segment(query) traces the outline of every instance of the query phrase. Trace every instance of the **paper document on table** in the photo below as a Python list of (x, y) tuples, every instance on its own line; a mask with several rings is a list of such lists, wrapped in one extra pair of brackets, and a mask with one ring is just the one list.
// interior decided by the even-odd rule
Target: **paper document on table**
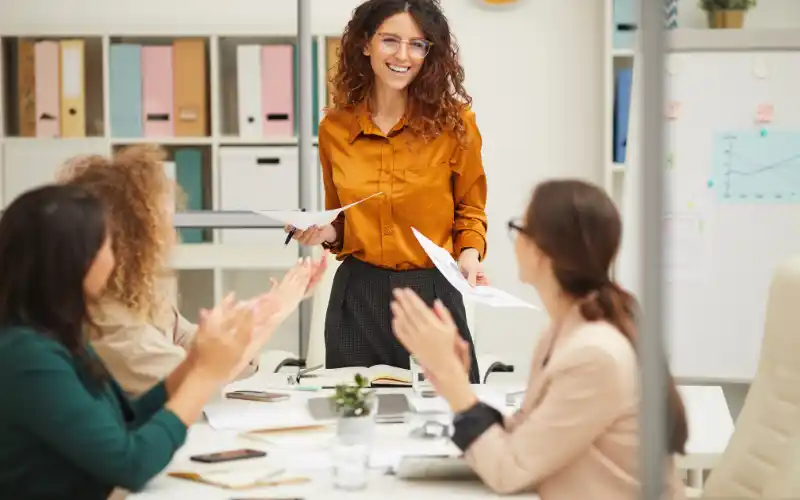
[(312, 226), (316, 226), (320, 227), (329, 224), (334, 221), (340, 213), (373, 197), (383, 194), (382, 192), (378, 192), (361, 200), (337, 209), (315, 212), (311, 211), (289, 210), (262, 210), (256, 211), (256, 213), (270, 218), (277, 221), (294, 227), (301, 230), (305, 230)]
[(243, 430), (241, 431), (269, 429), (295, 428), (301, 426), (319, 424), (311, 416), (307, 410), (305, 404), (292, 401), (269, 403), (235, 400), (227, 400), (208, 404), (204, 409), (206, 419), (211, 427), (217, 430)]
[(460, 270), (458, 265), (447, 250), (438, 246), (412, 226), (412, 231), (422, 247), (437, 268), (443, 275), (463, 296), (484, 304), (494, 307), (515, 307), (537, 309), (537, 307), (522, 300), (502, 290), (489, 286), (471, 286)]

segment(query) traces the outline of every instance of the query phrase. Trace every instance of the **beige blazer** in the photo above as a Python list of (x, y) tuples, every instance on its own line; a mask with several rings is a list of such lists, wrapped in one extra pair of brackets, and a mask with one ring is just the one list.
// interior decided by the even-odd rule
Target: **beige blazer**
[[(133, 396), (140, 395), (165, 378), (185, 359), (187, 350), (193, 340), (197, 326), (188, 321), (175, 309), (157, 325), (141, 320), (126, 307), (116, 301), (104, 300), (93, 309), (93, 318), (100, 331), (93, 332), (91, 344), (112, 375), (126, 392)], [(245, 378), (256, 372), (258, 368), (257, 360), (253, 360), (238, 378)]]
[[(466, 452), (465, 458), (486, 484), (498, 493), (536, 491), (543, 500), (580, 500), (595, 499), (638, 500), (640, 486), (637, 478), (639, 469), (638, 376), (637, 357), (630, 343), (617, 328), (605, 322), (585, 322), (576, 308), (567, 316), (562, 325), (549, 327), (535, 348), (528, 388), (520, 411), (507, 419), (504, 428), (496, 424), (476, 440)], [(671, 459), (667, 476), (671, 488), (666, 498), (675, 500), (685, 496)]]

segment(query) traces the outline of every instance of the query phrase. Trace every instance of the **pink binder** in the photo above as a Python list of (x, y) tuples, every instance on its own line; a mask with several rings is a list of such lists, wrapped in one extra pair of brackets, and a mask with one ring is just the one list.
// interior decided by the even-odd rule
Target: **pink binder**
[(34, 58), (35, 84), (36, 128), (36, 136), (41, 137), (60, 137), (60, 44), (55, 41), (42, 41), (35, 44)]
[(261, 70), (262, 108), (263, 132), (264, 136), (283, 136), (288, 137), (294, 135), (294, 101), (293, 94), (294, 90), (293, 73), (293, 47), (289, 45), (270, 45), (262, 47)]
[(148, 137), (170, 137), (174, 136), (173, 119), (173, 50), (171, 46), (144, 46), (142, 50), (142, 87), (144, 135)]

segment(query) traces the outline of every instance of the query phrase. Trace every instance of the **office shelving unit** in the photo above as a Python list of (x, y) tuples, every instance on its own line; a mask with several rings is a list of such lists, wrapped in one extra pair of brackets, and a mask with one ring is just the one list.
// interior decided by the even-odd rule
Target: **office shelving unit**
[(616, 76), (619, 69), (633, 67), (635, 56), (635, 43), (637, 30), (630, 28), (638, 24), (637, 14), (635, 7), (638, 3), (633, 0), (605, 0), (605, 20), (604, 24), (606, 28), (604, 40), (604, 79), (603, 86), (604, 90), (603, 155), (603, 185), (622, 211), (624, 181), (626, 164), (614, 162), (613, 147), (615, 92), (615, 86)]
[[(203, 210), (248, 210), (291, 207), (263, 205), (269, 202), (269, 192), (299, 190), (301, 174), (297, 155), (300, 88), (297, 34), (291, 33), (198, 33), (170, 36), (169, 32), (142, 35), (136, 32), (73, 32), (64, 34), (27, 32), (4, 34), (0, 41), (0, 150), (0, 210), (24, 190), (52, 181), (59, 166), (68, 158), (84, 154), (108, 154), (129, 144), (152, 143), (163, 145), (172, 159), (180, 149), (199, 150), (202, 158)], [(202, 40), (206, 48), (207, 114), (207, 134), (184, 137), (113, 137), (111, 124), (112, 102), (110, 96), (110, 54), (112, 45), (121, 42), (146, 45), (170, 44), (180, 38)], [(269, 277), (278, 276), (297, 261), (300, 252), (297, 244), (284, 245), (285, 234), (281, 225), (240, 231), (237, 238), (226, 238), (224, 233), (232, 229), (207, 229), (201, 242), (179, 244), (171, 258), (177, 273), (177, 288), (181, 305), (190, 317), (200, 308), (211, 306), (230, 290), (245, 298), (266, 291), (270, 285)], [(17, 49), (20, 40), (76, 40), (84, 41), (85, 137), (51, 138), (21, 136), (19, 124), (19, 100), (16, 88)], [(283, 136), (243, 136), (238, 133), (236, 47), (243, 44), (294, 44), (294, 134)], [(223, 158), (233, 150), (280, 158), (285, 162), (283, 183), (279, 186), (258, 186), (256, 181), (250, 189), (232, 202), (222, 196), (234, 184), (241, 188), (244, 176), (253, 175), (252, 171), (237, 176), (236, 165), (225, 165)], [(313, 70), (314, 116), (317, 121), (328, 101), (327, 70), (334, 65), (339, 33), (313, 33)], [(298, 352), (299, 314), (280, 329), (271, 348)], [(317, 209), (321, 204), (322, 192), (317, 168), (312, 176), (316, 182), (309, 209)], [(303, 201), (297, 197), (298, 208)]]

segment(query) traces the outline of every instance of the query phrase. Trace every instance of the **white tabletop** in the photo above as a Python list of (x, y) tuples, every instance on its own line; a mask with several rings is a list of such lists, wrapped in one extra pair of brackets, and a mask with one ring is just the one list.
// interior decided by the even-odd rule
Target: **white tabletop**
[[(403, 453), (414, 453), (423, 448), (428, 452), (438, 447), (445, 451), (457, 451), (450, 441), (429, 442), (409, 437), (409, 433), (420, 421), (415, 419), (405, 424), (379, 424), (372, 453), (372, 466), (367, 487), (363, 490), (354, 492), (335, 489), (332, 482), (330, 456), (326, 439), (311, 441), (300, 438), (285, 440), (270, 438), (270, 443), (241, 437), (241, 432), (214, 430), (205, 422), (192, 425), (185, 445), (179, 450), (166, 471), (194, 471), (216, 469), (234, 470), (238, 467), (253, 468), (263, 467), (265, 471), (277, 468), (286, 469), (286, 475), (309, 477), (311, 482), (300, 485), (231, 491), (186, 480), (167, 477), (165, 472), (150, 482), (143, 491), (128, 497), (137, 500), (171, 499), (218, 500), (237, 498), (301, 498), (307, 500), (325, 500), (373, 498), (379, 495), (383, 499), (446, 499), (498, 498), (478, 481), (404, 481), (386, 473), (387, 465)], [(689, 416), (691, 435), (688, 450), (708, 460), (724, 449), (733, 427), (721, 389), (717, 387), (680, 387)], [(266, 450), (268, 457), (224, 464), (207, 465), (194, 463), (188, 459), (192, 455), (245, 447)], [(505, 382), (480, 388), (479, 397), (496, 406), (503, 405), (505, 392), (522, 388), (518, 382)], [(273, 388), (286, 377), (260, 376), (236, 383), (235, 389)], [(321, 393), (296, 393), (291, 398), (302, 405), (304, 399)]]

